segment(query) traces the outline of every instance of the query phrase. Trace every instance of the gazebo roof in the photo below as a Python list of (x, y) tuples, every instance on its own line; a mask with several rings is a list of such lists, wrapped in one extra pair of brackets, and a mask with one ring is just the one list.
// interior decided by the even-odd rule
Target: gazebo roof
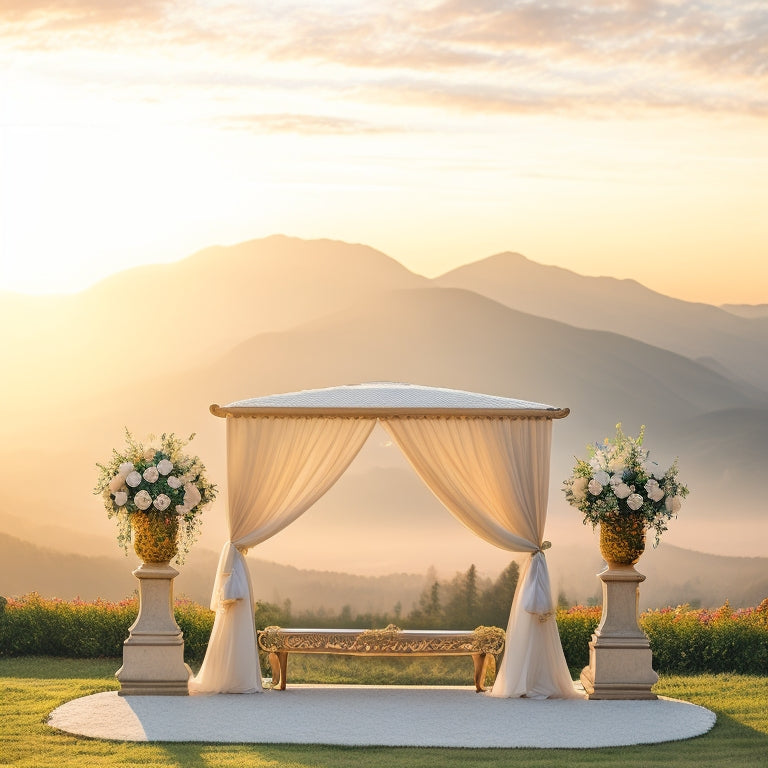
[(210, 405), (210, 411), (217, 416), (320, 415), (362, 416), (427, 415), (464, 415), (555, 419), (567, 416), (569, 409), (533, 402), (466, 391), (393, 382), (370, 382), (362, 384), (301, 391), (240, 400), (224, 406)]

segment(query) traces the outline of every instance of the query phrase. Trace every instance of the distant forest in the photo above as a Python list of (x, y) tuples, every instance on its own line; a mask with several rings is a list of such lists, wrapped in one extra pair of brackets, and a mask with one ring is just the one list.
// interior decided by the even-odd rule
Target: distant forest
[(506, 628), (509, 618), (510, 608), (519, 578), (519, 565), (513, 560), (495, 580), (479, 577), (474, 563), (465, 573), (459, 573), (447, 582), (438, 580), (433, 568), (427, 573), (427, 584), (413, 609), (405, 615), (400, 601), (393, 606), (391, 612), (354, 613), (349, 605), (344, 605), (338, 613), (323, 608), (293, 612), (289, 598), (281, 605), (265, 602), (257, 603), (256, 622), (260, 628), (271, 625), (286, 627), (296, 626), (319, 628), (381, 628), (393, 623), (402, 629), (437, 629), (470, 630), (482, 625)]

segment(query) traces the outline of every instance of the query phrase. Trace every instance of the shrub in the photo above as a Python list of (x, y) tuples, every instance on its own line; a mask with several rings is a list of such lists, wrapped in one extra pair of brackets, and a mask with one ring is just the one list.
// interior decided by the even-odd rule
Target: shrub
[(589, 650), (588, 643), (600, 620), (601, 610), (600, 606), (594, 607), (577, 606), (570, 608), (558, 610), (556, 617), (561, 641), (567, 664), (572, 671), (580, 670), (589, 663)]

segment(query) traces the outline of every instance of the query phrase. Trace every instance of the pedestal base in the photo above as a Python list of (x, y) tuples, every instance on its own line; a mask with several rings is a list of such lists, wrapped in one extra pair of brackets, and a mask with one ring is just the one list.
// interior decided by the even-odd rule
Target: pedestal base
[(646, 579), (631, 566), (608, 568), (598, 575), (603, 583), (603, 608), (601, 621), (589, 644), (590, 652), (590, 663), (581, 673), (580, 679), (590, 699), (657, 699), (650, 689), (658, 680), (658, 675), (652, 670), (652, 655), (647, 637), (637, 623), (638, 614), (639, 584)]
[(139, 613), (124, 644), (123, 653), (123, 665), (115, 675), (122, 685), (118, 695), (188, 695), (188, 681), (192, 673), (183, 658), (184, 650), (183, 635), (174, 618), (173, 607), (172, 581), (179, 573), (167, 563), (145, 564), (133, 572), (139, 581)]

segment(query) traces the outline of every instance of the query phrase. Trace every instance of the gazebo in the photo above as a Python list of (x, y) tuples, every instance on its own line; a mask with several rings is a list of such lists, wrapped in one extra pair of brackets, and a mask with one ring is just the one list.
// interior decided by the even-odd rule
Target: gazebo
[(539, 403), (449, 389), (397, 383), (377, 382), (260, 397), (209, 408), (213, 414), (226, 419), (229, 541), (222, 547), (210, 607), (217, 612), (206, 656), (198, 675), (188, 682), (191, 693), (255, 693), (263, 690), (253, 618), (254, 594), (245, 559), (246, 551), (280, 532), (313, 505), (344, 473), (378, 422), (387, 430), (423, 481), (458, 520), (489, 543), (506, 550), (531, 554), (521, 571), (506, 633), (506, 651), (490, 695), (498, 697), (577, 698), (560, 644), (544, 550), (550, 546), (543, 538), (547, 508), (552, 420), (566, 417), (570, 410)]

